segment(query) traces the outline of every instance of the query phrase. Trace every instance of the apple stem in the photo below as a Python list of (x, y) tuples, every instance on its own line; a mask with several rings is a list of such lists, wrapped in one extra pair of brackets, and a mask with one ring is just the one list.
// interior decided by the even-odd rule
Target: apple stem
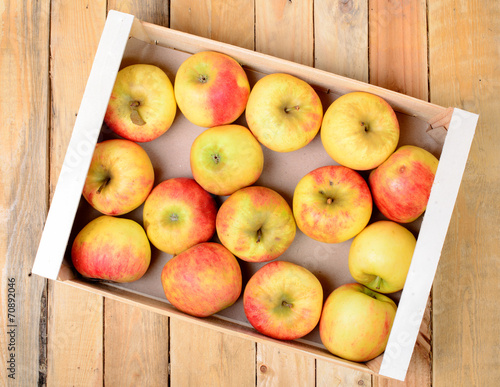
[(287, 107), (283, 110), (287, 113), (293, 110), (298, 110), (296, 111), (300, 110), (300, 106), (298, 105), (291, 107)]
[(258, 231), (257, 229), (257, 236), (256, 243), (260, 243), (262, 235), (262, 232), (260, 228)]
[(376, 289), (378, 290), (380, 289), (380, 285), (382, 280), (381, 277), (377, 276), (375, 280)]
[(140, 105), (140, 101), (134, 101), (130, 103), (130, 106), (131, 110), (130, 117), (131, 121), (136, 125), (141, 126), (145, 125), (146, 123), (141, 116), (138, 110), (137, 110)]
[(333, 199), (329, 197), (328, 199), (327, 197), (327, 204), (331, 204), (333, 201)]
[(282, 306), (288, 307), (291, 308), (293, 307), (293, 304), (289, 303), (285, 300), (282, 301)]
[(110, 180), (110, 179), (108, 176), (100, 186), (97, 191), (97, 194), (100, 194), (101, 192), (109, 182)]

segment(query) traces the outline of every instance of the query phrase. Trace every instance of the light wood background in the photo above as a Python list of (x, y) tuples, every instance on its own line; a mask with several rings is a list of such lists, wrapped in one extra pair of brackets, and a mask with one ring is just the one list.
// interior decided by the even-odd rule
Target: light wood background
[[(429, 386), (497, 386), (500, 379), (500, 263), (500, 131), (498, 127), (500, 104), (500, 1), (457, 0), (107, 0), (1, 0), (0, 9), (0, 261), (2, 265), (0, 332), (0, 384), (11, 386), (187, 386)], [(395, 382), (246, 340), (220, 333), (30, 275), (31, 268), (51, 198), (108, 9), (130, 12), (143, 20), (291, 60), (372, 83), (445, 106), (460, 107), (480, 114), (480, 119), (434, 285), (427, 317), (430, 326), (432, 357), (424, 346), (416, 349), (406, 383)], [(7, 314), (8, 279), (14, 278), (16, 295), (15, 380), (8, 378), (9, 337)]]

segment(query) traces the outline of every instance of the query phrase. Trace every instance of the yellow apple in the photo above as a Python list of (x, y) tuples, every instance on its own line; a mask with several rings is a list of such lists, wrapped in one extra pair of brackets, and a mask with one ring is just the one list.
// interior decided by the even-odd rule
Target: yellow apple
[(107, 215), (123, 215), (139, 207), (147, 198), (154, 184), (154, 170), (149, 156), (141, 146), (131, 141), (123, 139), (113, 139), (101, 142), (96, 145), (83, 189), (83, 196), (96, 210)]
[(416, 239), (412, 233), (400, 224), (390, 221), (379, 221), (369, 225), (354, 238), (349, 251), (348, 262), (349, 270), (354, 280), (366, 286), (372, 290), (382, 293), (393, 293), (403, 289), (416, 244)]
[(194, 140), (190, 152), (190, 165), (194, 179), (207, 191), (215, 195), (229, 195), (242, 188), (253, 184), (260, 176), (263, 170), (264, 158), (262, 147), (249, 130), (242, 126), (233, 124), (220, 126), (207, 129)]
[(166, 74), (157, 66), (146, 64), (134, 64), (126, 67), (118, 72), (111, 96), (108, 105), (104, 120), (107, 126), (117, 134), (126, 139), (137, 142), (147, 142), (157, 138), (170, 128), (174, 120), (177, 108), (172, 83)]
[(365, 92), (351, 92), (340, 97), (331, 104), (325, 113), (321, 128), (321, 140), (326, 151), (337, 163), (356, 170), (369, 170), (375, 168), (383, 162), (393, 153), (397, 146), (400, 132), (399, 125), (395, 112), (389, 104), (379, 96)]
[(248, 100), (245, 116), (250, 130), (263, 145), (272, 150), (280, 152), (290, 152), (301, 148), (310, 143), (317, 134), (320, 128), (323, 115), (323, 110), (321, 100), (313, 88), (306, 82), (289, 74), (279, 73), (274, 73), (261, 78), (253, 87)]
[(186, 59), (177, 70), (174, 85), (175, 97), (180, 110), (189, 121), (196, 125), (203, 127), (210, 127), (224, 125), (232, 123), (244, 112), (250, 91), (250, 87), (246, 73), (238, 62), (229, 56), (215, 51), (204, 51), (195, 54)]
[(426, 209), (439, 161), (434, 155), (422, 148), (410, 144), (399, 148), (382, 164), (370, 173), (369, 182), (375, 204), (382, 214), (391, 220), (401, 223), (408, 223), (417, 219)]
[(338, 243), (343, 242), (357, 235), (369, 222), (372, 212), (372, 198), (367, 184), (358, 172), (343, 166), (334, 165), (317, 168), (305, 175), (296, 186), (293, 197), (293, 213), (298, 227), (303, 233), (316, 240), (327, 243)]
[(84, 277), (124, 283), (137, 280), (143, 276), (149, 267), (151, 258), (151, 250), (149, 241), (143, 228), (134, 220), (103, 215), (89, 222), (77, 235), (72, 245), (71, 256), (74, 267)]
[(321, 341), (330, 352), (335, 355), (351, 361), (362, 362), (368, 361), (378, 356), (385, 350), (397, 309), (396, 304), (388, 297), (373, 291), (358, 283), (353, 283), (341, 286), (334, 290), (328, 297), (324, 305), (319, 325), (319, 330)]
[(217, 234), (221, 243), (240, 259), (250, 262), (265, 262), (275, 259), (286, 251), (293, 241), (296, 233), (296, 225), (290, 207), (284, 198), (277, 192), (266, 187), (256, 186), (251, 186), (239, 190), (232, 194), (221, 206), (217, 214), (216, 221)]

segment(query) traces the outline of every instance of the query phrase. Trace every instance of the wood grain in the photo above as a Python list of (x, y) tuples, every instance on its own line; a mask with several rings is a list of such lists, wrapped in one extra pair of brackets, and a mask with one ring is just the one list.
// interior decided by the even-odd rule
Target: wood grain
[(427, 65), (426, 12), (426, 0), (369, 0), (369, 38), (370, 72), (370, 83), (428, 101)]
[[(152, 385), (167, 385), (169, 376), (168, 370), (169, 322), (168, 317), (156, 314), (138, 307), (129, 305), (107, 298), (104, 302), (104, 354), (104, 384), (109, 385)], [(139, 19), (152, 23), (168, 27), (169, 19), (168, 2), (153, 0), (144, 1), (122, 0), (110, 0), (108, 4), (108, 10), (112, 9), (132, 14)]]
[(268, 344), (259, 344), (257, 348), (257, 386), (285, 386), (302, 386), (306, 387), (315, 385), (315, 359), (313, 358), (280, 349)]
[(49, 1), (5, 1), (0, 8), (0, 86), (0, 116), (2, 123), (0, 134), (0, 265), (2, 269), (0, 284), (1, 333), (0, 338), (0, 379), (8, 386), (36, 385), (45, 381), (46, 369), (46, 350), (43, 340), (46, 334), (46, 280), (30, 274), (47, 211), (48, 202), (47, 139), (49, 120), (49, 15), (50, 6)]
[(254, 49), (254, 0), (248, 0), (232, 1), (222, 0), (171, 0), (171, 28), (235, 45), (249, 49)]
[(314, 67), (340, 75), (366, 82), (368, 82), (368, 2), (364, 1), (344, 0), (331, 1), (327, 0), (315, 0), (314, 5), (314, 42), (315, 48)]
[(469, 385), (481, 386), (496, 385), (500, 379), (500, 369), (498, 365), (500, 342), (500, 304), (498, 300), (500, 271), (498, 226), (500, 217), (500, 174), (500, 132), (498, 128), (500, 73), (500, 4), (496, 2), (483, 2), (459, 0), (435, 0), (429, 3), (429, 67), (431, 101), (447, 106), (457, 106), (480, 114), (479, 122), (471, 150), (433, 288), (433, 385)]
[(340, 366), (336, 366), (322, 360), (316, 360), (316, 387), (328, 387), (359, 386), (368, 387), (372, 386), (372, 375), (369, 373), (356, 370)]
[[(50, 162), (50, 179), (51, 195), (54, 190), (90, 70), (104, 24), (106, 12), (106, 1), (95, 1), (89, 2), (81, 0), (69, 2), (53, 0), (51, 6), (51, 81), (52, 99), (51, 103)], [(75, 385), (103, 385), (103, 300), (101, 296), (68, 287), (63, 284), (51, 281), (49, 287), (49, 302), (47, 358), (48, 365), (47, 378), (47, 385), (52, 386)]]
[(283, 0), (267, 1), (269, 0), (255, 0), (255, 39), (256, 43), (255, 47), (256, 51), (310, 66), (314, 65), (314, 38), (313, 15), (313, 1)]
[(200, 385), (217, 387), (222, 386), (255, 386), (255, 357), (255, 345), (252, 341), (214, 331), (214, 330), (187, 322), (172, 317), (171, 322), (170, 356), (171, 368), (171, 386), (196, 386)]
[(150, 311), (120, 302), (106, 299), (105, 306), (104, 351), (105, 355), (104, 376), (104, 384), (111, 386), (155, 386), (168, 385), (169, 379), (169, 341), (168, 318)]

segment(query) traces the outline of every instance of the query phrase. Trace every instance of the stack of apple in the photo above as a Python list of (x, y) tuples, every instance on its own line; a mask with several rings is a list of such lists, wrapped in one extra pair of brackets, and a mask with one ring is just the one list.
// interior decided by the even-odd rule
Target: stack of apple
[[(142, 64), (128, 66), (118, 73), (105, 118), (106, 125), (122, 138), (97, 143), (82, 195), (102, 215), (85, 226), (75, 238), (72, 248), (72, 259), (75, 269), (85, 277), (120, 282), (136, 281), (144, 275), (151, 261), (150, 243), (157, 249), (173, 256), (163, 267), (161, 279), (166, 298), (178, 309), (193, 316), (206, 317), (234, 304), (243, 291), (243, 307), (247, 319), (256, 330), (270, 337), (287, 340), (303, 337), (319, 325), (320, 337), (326, 348), (335, 355), (354, 361), (368, 361), (384, 351), (397, 308), (395, 302), (384, 294), (400, 291), (406, 279), (416, 242), (414, 235), (402, 225), (418, 218), (425, 210), (438, 161), (433, 155), (418, 146), (403, 146), (396, 150), (399, 140), (399, 124), (393, 109), (382, 98), (366, 92), (349, 93), (335, 100), (324, 113), (320, 98), (308, 83), (291, 75), (279, 73), (264, 76), (251, 89), (245, 71), (233, 58), (217, 52), (207, 51), (191, 55), (177, 70), (174, 85), (159, 67)], [(311, 239), (327, 243), (341, 243), (352, 239), (348, 260), (349, 271), (356, 282), (340, 286), (324, 299), (323, 288), (317, 277), (302, 265), (277, 259), (292, 245), (297, 228)], [(263, 146), (275, 152), (292, 152), (309, 144), (321, 130), (322, 144), (335, 163), (312, 170), (298, 181), (294, 190), (292, 207), (276, 190), (255, 184), (264, 170)], [(173, 177), (156, 184), (152, 160), (138, 143), (152, 141), (164, 134), (173, 123), (178, 108), (191, 123), (206, 128), (192, 143), (189, 151), (192, 177)], [(244, 286), (239, 261), (264, 264)], [(142, 205), (142, 225), (125, 216)], [(386, 219), (372, 223), (373, 202)], [(234, 123), (244, 113), (248, 127)], [(372, 171), (366, 181), (359, 172)], [(223, 197), (219, 209), (216, 200), (217, 196)]]

